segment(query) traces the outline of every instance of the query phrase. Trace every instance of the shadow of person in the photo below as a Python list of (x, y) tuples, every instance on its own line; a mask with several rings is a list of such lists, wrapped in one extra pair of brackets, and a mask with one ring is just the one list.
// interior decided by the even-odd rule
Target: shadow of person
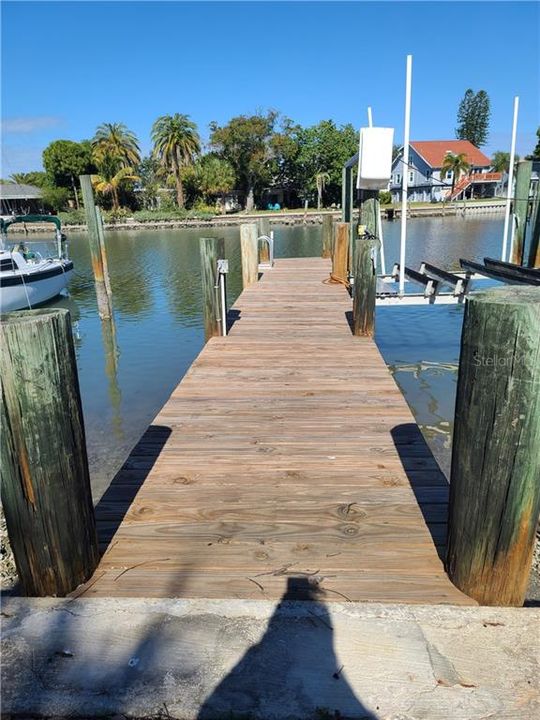
[[(318, 590), (306, 577), (288, 579), (287, 590), (276, 607), (262, 638), (248, 649), (243, 656), (205, 701), (198, 715), (198, 720), (236, 720), (243, 718), (254, 720), (267, 720), (271, 718), (309, 718), (315, 720), (337, 719), (376, 720), (376, 716), (366, 709), (358, 699), (346, 679), (346, 668), (342, 667), (334, 649), (334, 633), (331, 618), (326, 605), (318, 600)], [(222, 638), (224, 648), (237, 642), (233, 627)]]

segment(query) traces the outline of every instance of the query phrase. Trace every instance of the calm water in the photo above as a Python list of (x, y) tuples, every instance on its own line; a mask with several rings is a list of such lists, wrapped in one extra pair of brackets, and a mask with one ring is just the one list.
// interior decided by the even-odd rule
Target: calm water
[[(72, 313), (94, 493), (97, 500), (112, 477), (203, 346), (203, 340), (198, 238), (203, 234), (224, 236), (230, 267), (228, 303), (232, 303), (241, 290), (238, 228), (215, 230), (187, 230), (108, 232), (106, 239), (116, 321), (116, 344), (103, 329), (97, 313), (86, 234), (70, 234), (70, 251), (77, 273), (70, 287), (70, 297), (57, 300), (54, 305), (69, 307)], [(449, 447), (462, 316), (461, 306), (377, 308), (377, 342), (422, 427), (439, 457)], [(499, 254), (502, 220), (501, 215), (486, 215), (474, 218), (432, 218), (410, 220), (407, 263), (415, 268), (424, 259), (446, 268), (455, 267), (460, 256), (476, 259)], [(320, 227), (276, 227), (276, 257), (319, 255), (321, 250)], [(388, 268), (398, 258), (399, 223), (383, 223)]]

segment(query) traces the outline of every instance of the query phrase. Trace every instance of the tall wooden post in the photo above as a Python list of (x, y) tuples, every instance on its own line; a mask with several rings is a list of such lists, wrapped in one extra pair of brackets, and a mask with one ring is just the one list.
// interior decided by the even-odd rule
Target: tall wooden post
[(70, 317), (67, 309), (40, 309), (3, 315), (0, 331), (2, 350), (0, 357), (2, 393), (2, 431), (1, 435), (2, 499), (10, 541), (22, 587), (25, 593), (32, 596), (64, 596), (89, 578), (96, 566), (99, 558), (78, 379)]
[(242, 264), (242, 271), (243, 289), (258, 281), (258, 259), (257, 226), (254, 222), (240, 225), (241, 256)]
[(529, 191), (532, 172), (532, 161), (520, 161), (517, 166), (514, 206), (514, 213), (517, 224), (515, 230), (511, 262), (518, 264), (523, 264), (526, 230), (529, 202)]
[[(269, 263), (270, 257), (269, 246), (267, 242), (261, 242), (258, 249), (259, 253), (259, 262), (264, 263)], [(259, 236), (265, 236), (270, 237), (270, 223), (269, 218), (260, 218), (258, 221), (258, 228)]]
[(331, 214), (323, 215), (322, 224), (322, 258), (330, 258), (332, 255), (332, 246), (333, 224), (333, 218)]
[(528, 256), (528, 266), (534, 268), (540, 268), (540, 188), (537, 183), (536, 190), (536, 195), (531, 218), (531, 229)]
[(217, 266), (218, 260), (225, 258), (223, 238), (208, 237), (200, 239), (201, 272), (203, 292), (203, 307), (205, 334), (206, 342), (212, 337), (222, 335), (222, 324), (227, 319), (221, 317), (219, 290), (219, 280)]
[(354, 259), (355, 263), (353, 270), (354, 277), (353, 292), (353, 335), (358, 336), (364, 336), (373, 337), (375, 330), (376, 280), (376, 259), (379, 243), (378, 239), (365, 235), (356, 238)]
[(80, 175), (80, 181), (82, 194), (86, 217), (91, 255), (91, 260), (95, 283), (98, 311), (101, 318), (112, 317), (112, 306), (111, 299), (107, 291), (108, 280), (105, 280), (105, 273), (103, 263), (103, 256), (104, 248), (100, 240), (100, 234), (99, 221), (97, 216), (90, 175)]
[(540, 289), (526, 286), (508, 286), (470, 296), (467, 300), (462, 335), (455, 418), (450, 490), (447, 566), (449, 576), (458, 588), (482, 604), (520, 606), (524, 600), (530, 569), (540, 505)]
[(332, 261), (332, 275), (334, 279), (348, 282), (348, 268), (349, 246), (349, 223), (336, 223)]
[(96, 206), (96, 212), (98, 232), (100, 250), (103, 269), (103, 274), (106, 290), (110, 298), (112, 298), (112, 290), (108, 268), (108, 263), (106, 247), (105, 243), (104, 226), (102, 214), (100, 208)]

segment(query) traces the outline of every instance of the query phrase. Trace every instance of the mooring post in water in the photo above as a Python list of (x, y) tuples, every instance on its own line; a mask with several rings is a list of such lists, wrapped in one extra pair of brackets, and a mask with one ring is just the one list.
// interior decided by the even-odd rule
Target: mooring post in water
[(533, 210), (531, 218), (531, 228), (528, 258), (528, 266), (532, 268), (540, 268), (540, 188), (537, 182), (535, 190), (535, 200), (533, 206)]
[(240, 226), (241, 257), (242, 265), (242, 271), (243, 289), (258, 281), (258, 234), (257, 223), (248, 223)]
[(100, 239), (100, 227), (95, 205), (90, 175), (81, 175), (79, 178), (80, 182), (87, 224), (91, 256), (92, 267), (94, 276), (96, 291), (98, 311), (101, 318), (112, 317), (112, 302), (108, 290), (110, 286), (109, 280), (105, 278), (104, 258), (105, 252), (104, 244)]
[[(258, 250), (259, 254), (259, 263), (269, 263), (270, 259), (269, 244), (265, 241), (260, 241)], [(259, 237), (264, 236), (270, 237), (270, 223), (269, 218), (260, 218), (258, 221), (258, 229)]]
[(520, 606), (524, 601), (531, 564), (540, 504), (540, 287), (508, 286), (472, 295), (467, 299), (462, 334), (455, 417), (450, 488), (447, 570), (451, 579), (458, 588), (482, 604)]
[(377, 254), (381, 243), (377, 239), (379, 203), (377, 190), (361, 190), (359, 198), (359, 223), (357, 227), (357, 234), (353, 246), (352, 273), (354, 278), (353, 291), (353, 335), (358, 336), (366, 336), (370, 337), (374, 336), (375, 320), (376, 286), (376, 272)]
[(332, 256), (333, 224), (333, 216), (330, 214), (324, 214), (322, 220), (322, 258), (329, 258)]
[(0, 368), (3, 401), (2, 406), (1, 458), (2, 474), (1, 494), (9, 538), (23, 591), (30, 596), (64, 596), (89, 578), (96, 567), (99, 557), (78, 379), (70, 317), (67, 309), (40, 309), (2, 315)]
[(529, 205), (529, 191), (532, 172), (532, 161), (520, 161), (517, 166), (515, 189), (514, 207), (513, 211), (516, 225), (513, 238), (512, 249), (511, 262), (522, 265), (523, 261)]
[(225, 259), (224, 238), (206, 237), (200, 239), (201, 272), (203, 292), (203, 305), (205, 336), (206, 341), (215, 336), (223, 335), (223, 323), (226, 323), (226, 317), (221, 316), (226, 314), (221, 309), (221, 298), (219, 282), (218, 261)]
[(349, 222), (336, 223), (332, 260), (332, 276), (334, 280), (348, 283), (348, 268), (349, 246)]

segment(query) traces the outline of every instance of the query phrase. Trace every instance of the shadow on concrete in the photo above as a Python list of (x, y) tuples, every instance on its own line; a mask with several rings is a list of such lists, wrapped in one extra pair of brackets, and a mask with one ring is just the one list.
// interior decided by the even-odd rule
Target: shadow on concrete
[(447, 515), (449, 486), (446, 478), (439, 466), (418, 426), (414, 423), (405, 423), (394, 427), (391, 431), (393, 441), (415, 496), (440, 558), (444, 563), (446, 551)]
[(276, 608), (261, 639), (250, 648), (204, 702), (198, 715), (198, 720), (212, 720), (231, 718), (298, 717), (311, 717), (322, 720), (377, 720), (375, 716), (359, 701), (346, 679), (347, 668), (341, 667), (335, 653), (332, 621), (326, 605), (318, 600), (319, 589), (304, 577), (292, 577), (288, 579), (287, 589)]
[(144, 483), (160, 455), (171, 433), (171, 428), (164, 426), (150, 425), (131, 452), (127, 460), (115, 476), (107, 489), (95, 507), (95, 513), (98, 532), (98, 539), (101, 553), (108, 546), (130, 507), (138, 492)]

